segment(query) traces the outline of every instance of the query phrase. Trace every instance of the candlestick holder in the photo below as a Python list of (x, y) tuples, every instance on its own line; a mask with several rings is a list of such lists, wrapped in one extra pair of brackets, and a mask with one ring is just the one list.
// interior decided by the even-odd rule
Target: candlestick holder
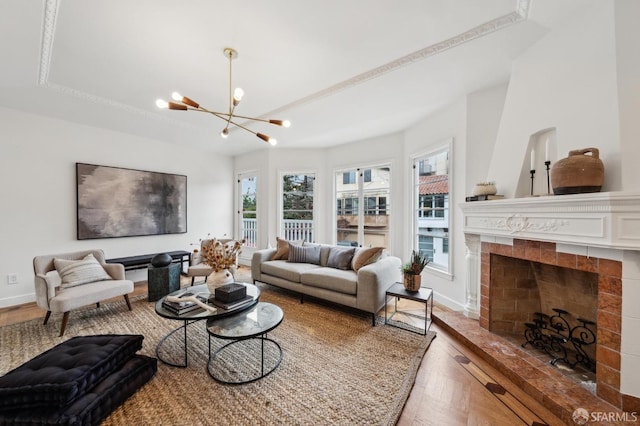
[(534, 186), (534, 181), (535, 169), (531, 169), (530, 171), (531, 185), (530, 195), (533, 196)]
[(550, 166), (551, 162), (550, 160), (546, 160), (544, 163), (546, 167), (547, 181), (547, 194), (551, 194), (550, 189)]

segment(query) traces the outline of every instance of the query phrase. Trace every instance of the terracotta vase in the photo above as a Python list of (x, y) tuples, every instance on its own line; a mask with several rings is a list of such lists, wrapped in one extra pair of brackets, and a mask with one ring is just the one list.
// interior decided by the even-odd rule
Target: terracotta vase
[(604, 178), (604, 167), (603, 163), (599, 158), (599, 150), (596, 148), (586, 148), (584, 149), (570, 151), (567, 158), (562, 159), (553, 164), (550, 173), (550, 179), (554, 194), (558, 195), (582, 193), (600, 192)]
[(404, 275), (404, 286), (406, 290), (412, 292), (418, 292), (421, 286), (421, 275), (405, 274)]

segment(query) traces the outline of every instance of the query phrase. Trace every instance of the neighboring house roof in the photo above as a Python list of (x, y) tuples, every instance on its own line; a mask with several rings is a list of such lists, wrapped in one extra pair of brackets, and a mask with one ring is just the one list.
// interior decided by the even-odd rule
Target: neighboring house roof
[(448, 175), (429, 175), (425, 176), (419, 176), (419, 195), (436, 194), (448, 194)]

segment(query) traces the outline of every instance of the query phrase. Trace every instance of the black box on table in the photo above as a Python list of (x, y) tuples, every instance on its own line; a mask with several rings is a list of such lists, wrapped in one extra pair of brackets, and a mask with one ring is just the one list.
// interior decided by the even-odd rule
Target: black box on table
[(216, 288), (214, 293), (215, 299), (224, 302), (232, 302), (241, 299), (246, 296), (246, 286), (242, 284), (236, 283), (230, 283)]

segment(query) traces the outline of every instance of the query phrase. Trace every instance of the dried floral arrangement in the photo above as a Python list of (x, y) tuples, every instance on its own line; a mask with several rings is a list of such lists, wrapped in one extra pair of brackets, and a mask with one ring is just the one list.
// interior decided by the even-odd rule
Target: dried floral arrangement
[[(214, 238), (212, 239), (206, 239), (201, 241), (201, 251), (199, 254), (202, 262), (210, 266), (214, 269), (214, 272), (219, 272), (223, 270), (235, 268), (236, 264), (237, 255), (241, 253), (241, 250), (244, 240), (240, 241), (236, 240), (228, 240), (224, 242)], [(194, 249), (194, 253), (198, 254), (198, 249)]]

